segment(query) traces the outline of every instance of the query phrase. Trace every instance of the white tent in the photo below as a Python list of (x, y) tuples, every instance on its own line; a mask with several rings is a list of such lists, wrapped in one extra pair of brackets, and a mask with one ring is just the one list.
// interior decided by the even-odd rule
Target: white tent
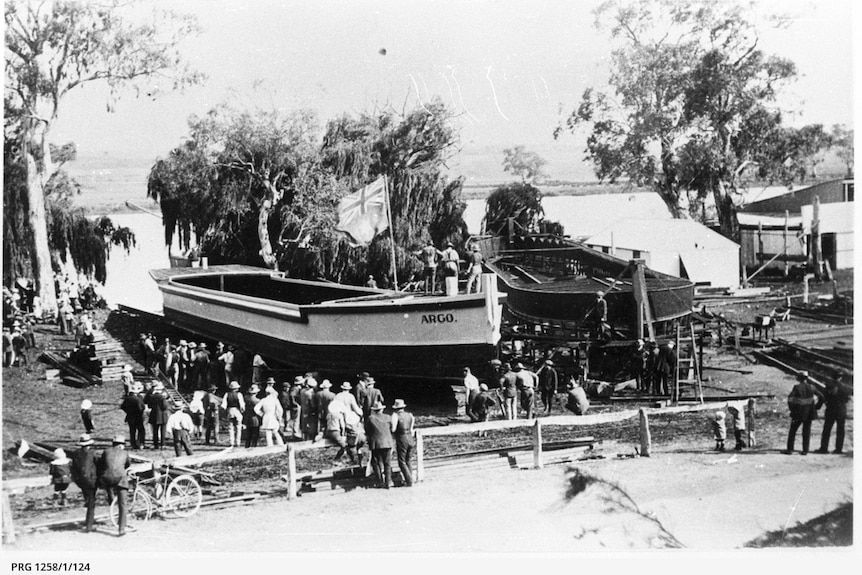
[(697, 222), (686, 219), (620, 219), (585, 241), (586, 245), (623, 259), (643, 259), (648, 267), (658, 271), (689, 279), (698, 284), (720, 287), (737, 287), (739, 283), (739, 245)]

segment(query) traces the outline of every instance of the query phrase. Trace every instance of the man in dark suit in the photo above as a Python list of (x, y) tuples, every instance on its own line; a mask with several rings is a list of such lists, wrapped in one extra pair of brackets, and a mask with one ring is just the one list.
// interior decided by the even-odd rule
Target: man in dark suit
[(661, 346), (656, 358), (654, 375), (657, 388), (657, 394), (664, 395), (671, 393), (671, 387), (674, 382), (674, 374), (676, 367), (675, 342), (671, 341), (664, 346)]
[(91, 532), (95, 530), (94, 525), (96, 497), (98, 482), (98, 472), (96, 462), (96, 454), (92, 447), (95, 443), (88, 433), (80, 436), (78, 444), (80, 448), (74, 455), (72, 459), (71, 471), (72, 479), (81, 490), (83, 495), (86, 509), (85, 532)]
[(125, 397), (120, 407), (126, 414), (125, 420), (128, 425), (131, 448), (136, 450), (141, 448), (145, 448), (145, 433), (144, 416), (145, 406), (143, 398), (140, 394), (143, 390), (142, 384), (135, 382), (130, 389), (130, 393)]
[(403, 486), (409, 487), (413, 485), (413, 476), (410, 462), (415, 443), (413, 439), (414, 431), (414, 416), (405, 410), (406, 404), (402, 399), (396, 399), (392, 407), (394, 411), (391, 417), (391, 429), (395, 443), (398, 464), (403, 480)]
[(383, 412), (384, 407), (382, 403), (376, 403), (371, 408), (371, 412), (365, 423), (365, 428), (368, 444), (372, 457), (372, 467), (377, 481), (374, 486), (389, 489), (391, 482), (391, 452), (395, 444), (391, 430), (391, 417), (386, 416)]
[(127, 496), (129, 485), (126, 469), (130, 466), (129, 456), (125, 449), (125, 438), (121, 435), (116, 435), (112, 441), (112, 446), (104, 451), (99, 461), (100, 479), (102, 486), (106, 489), (109, 502), (112, 502), (115, 497), (117, 498), (119, 517), (118, 523), (119, 531), (119, 536), (124, 536), (126, 532), (127, 520)]
[(793, 453), (796, 433), (802, 425), (802, 455), (807, 455), (809, 448), (811, 422), (817, 417), (817, 400), (823, 401), (823, 395), (810, 383), (807, 371), (801, 371), (798, 375), (798, 382), (791, 391), (787, 400), (791, 418), (791, 423), (788, 435), (786, 451), (781, 452), (788, 455)]
[(850, 398), (848, 388), (839, 382), (827, 382), (824, 399), (817, 403), (816, 410), (825, 402), (826, 407), (820, 448), (815, 453), (827, 454), (832, 427), (836, 424), (836, 440), (834, 454), (842, 454), (845, 432), (845, 422), (847, 414), (847, 404)]
[(360, 404), (363, 414), (364, 421), (367, 421), (375, 404), (379, 403), (384, 404), (384, 399), (380, 390), (375, 387), (375, 382), (374, 378), (369, 376), (365, 380), (365, 389), (362, 402)]

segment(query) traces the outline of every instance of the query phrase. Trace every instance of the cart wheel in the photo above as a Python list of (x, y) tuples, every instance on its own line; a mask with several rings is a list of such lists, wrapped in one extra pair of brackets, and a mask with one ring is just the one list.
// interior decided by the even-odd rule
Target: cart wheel
[(169, 485), (165, 500), (167, 509), (177, 516), (182, 517), (187, 517), (192, 515), (197, 512), (201, 504), (202, 498), (202, 491), (200, 486), (193, 476), (189, 475), (180, 475), (172, 480)]
[[(152, 513), (152, 505), (149, 497), (144, 493), (138, 490), (132, 492), (131, 500), (127, 505), (127, 523), (132, 524), (137, 521), (147, 521), (150, 517)], [(112, 525), (118, 528), (119, 522), (119, 516), (118, 501), (115, 497), (110, 506), (109, 517)]]

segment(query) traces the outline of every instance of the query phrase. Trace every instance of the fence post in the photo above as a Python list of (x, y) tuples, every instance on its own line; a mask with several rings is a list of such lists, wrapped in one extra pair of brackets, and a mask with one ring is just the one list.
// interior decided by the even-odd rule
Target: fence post
[(533, 448), (534, 468), (539, 469), (543, 469), (542, 443), (541, 420), (536, 419), (533, 426)]
[(644, 457), (650, 457), (651, 437), (649, 427), (648, 416), (644, 408), (639, 408), (639, 426), (640, 448), (640, 455)]
[(14, 544), (16, 539), (13, 517), (9, 500), (7, 493), (4, 491), (2, 494), (2, 539), (4, 544)]
[(416, 479), (418, 483), (424, 480), (424, 441), (422, 433), (420, 430), (416, 430), (416, 443), (417, 465)]
[(297, 498), (297, 481), (296, 483), (297, 475), (296, 468), (295, 447), (289, 443), (287, 447), (288, 459), (288, 500)]
[(747, 423), (748, 447), (752, 448), (756, 446), (755, 430), (756, 428), (756, 398), (749, 398), (747, 408), (748, 413), (746, 419)]

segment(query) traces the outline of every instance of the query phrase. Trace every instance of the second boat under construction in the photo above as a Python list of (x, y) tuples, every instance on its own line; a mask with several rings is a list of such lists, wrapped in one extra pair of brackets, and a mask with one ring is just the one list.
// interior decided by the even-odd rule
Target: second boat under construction
[[(633, 339), (654, 330), (658, 333), (669, 333), (672, 323), (690, 314), (694, 295), (694, 282), (645, 268), (642, 262), (629, 262), (564, 239), (530, 237), (517, 239), (511, 246), (503, 246), (501, 237), (476, 240), (483, 252), (489, 256), (486, 266), (498, 276), (501, 290), (507, 292), (507, 308), (515, 317), (537, 324), (543, 323), (571, 325), (575, 333), (583, 333), (583, 339), (588, 339), (597, 291), (604, 291), (608, 309), (608, 322), (616, 333), (624, 339)], [(648, 305), (640, 306), (644, 300)]]

